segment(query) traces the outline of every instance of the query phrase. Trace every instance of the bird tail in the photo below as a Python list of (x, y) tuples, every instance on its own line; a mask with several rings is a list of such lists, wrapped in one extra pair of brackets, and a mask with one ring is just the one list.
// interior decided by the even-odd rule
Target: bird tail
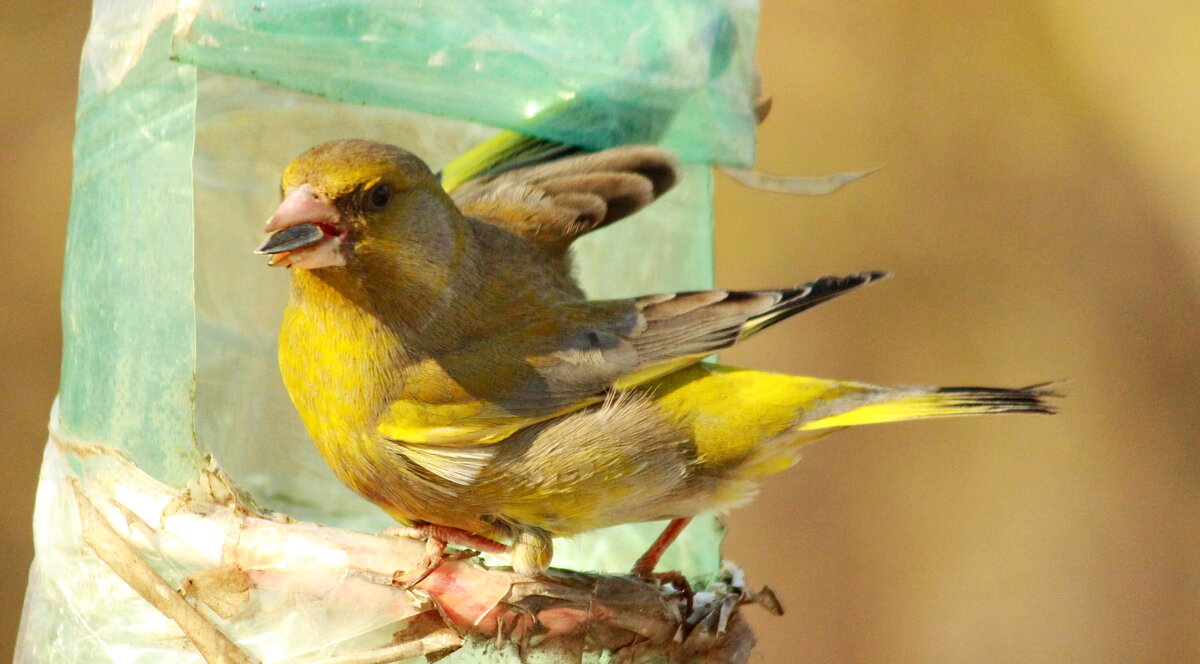
[(1057, 410), (1045, 399), (1059, 395), (1041, 384), (1022, 388), (956, 387), (921, 388), (899, 388), (887, 399), (864, 403), (850, 409), (806, 422), (798, 428), (803, 431), (811, 431), (859, 425), (956, 416), (1010, 413), (1029, 413), (1052, 414)]
[(690, 431), (700, 464), (712, 468), (725, 468), (748, 480), (779, 472), (799, 461), (801, 447), (833, 432), (849, 426), (957, 416), (1015, 413), (1055, 413), (1048, 399), (1058, 396), (1044, 384), (1018, 388), (891, 386), (777, 374), (703, 363), (681, 370), (651, 385), (660, 411)]
[[(824, 397), (804, 405), (796, 423), (785, 432), (767, 440), (745, 460), (741, 471), (748, 477), (761, 477), (779, 472), (795, 464), (800, 459), (800, 449), (808, 444), (846, 427), (862, 425), (949, 417), (1019, 413), (1052, 414), (1057, 410), (1046, 400), (1060, 395), (1046, 388), (1045, 384), (1021, 388), (955, 387), (928, 387), (908, 386), (882, 387), (858, 383), (835, 381), (835, 387)], [(816, 381), (820, 379), (795, 378), (802, 381)]]

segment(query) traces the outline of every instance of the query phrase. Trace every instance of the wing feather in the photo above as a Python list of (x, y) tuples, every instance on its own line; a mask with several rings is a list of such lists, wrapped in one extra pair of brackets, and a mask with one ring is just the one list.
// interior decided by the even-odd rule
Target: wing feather
[(671, 188), (678, 179), (678, 163), (671, 152), (651, 146), (626, 146), (511, 170), (467, 181), (450, 192), (451, 197), (465, 215), (505, 229), (529, 240), (563, 252), (578, 237), (626, 217), (648, 205)]
[[(442, 382), (457, 382), (461, 396), (427, 404), (415, 395), (393, 402), (380, 421), (379, 431), (391, 439), (423, 444), (470, 445), (501, 441), (521, 428), (597, 403), (616, 390), (630, 388), (674, 372), (792, 315), (868, 283), (884, 278), (886, 273), (870, 272), (844, 277), (828, 277), (791, 289), (756, 291), (707, 291), (654, 295), (632, 300), (586, 303), (595, 317), (564, 321), (557, 335), (525, 339), (527, 351), (500, 356), (486, 352), (492, 338), (437, 359), (436, 364), (446, 374)], [(480, 357), (492, 364), (479, 371)], [(455, 371), (458, 366), (469, 367), (471, 371)]]

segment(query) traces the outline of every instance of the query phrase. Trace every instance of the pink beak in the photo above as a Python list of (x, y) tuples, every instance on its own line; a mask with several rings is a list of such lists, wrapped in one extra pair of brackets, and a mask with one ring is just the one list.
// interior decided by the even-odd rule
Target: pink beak
[(342, 250), (346, 233), (338, 224), (339, 216), (336, 207), (329, 201), (319, 196), (307, 182), (290, 190), (267, 223), (264, 231), (271, 234), (255, 253), (272, 255), (267, 265), (274, 266), (314, 269), (322, 267), (346, 265), (346, 258)]
[(291, 190), (286, 196), (267, 223), (264, 232), (271, 233), (297, 224), (321, 222), (332, 223), (336, 220), (337, 211), (332, 203), (319, 197), (310, 184), (306, 183)]

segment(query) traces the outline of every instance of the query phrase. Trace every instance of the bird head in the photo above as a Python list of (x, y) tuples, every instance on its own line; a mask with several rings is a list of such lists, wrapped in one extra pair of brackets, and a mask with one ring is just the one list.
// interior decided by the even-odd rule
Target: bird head
[(417, 157), (396, 146), (364, 140), (340, 140), (315, 146), (296, 158), (286, 169), (281, 180), (283, 199), (264, 229), (271, 234), (256, 253), (272, 255), (268, 265), (312, 269), (350, 265), (377, 257), (402, 257), (406, 253), (436, 259), (438, 239), (452, 232), (444, 222), (446, 215), (458, 212), (427, 165)]

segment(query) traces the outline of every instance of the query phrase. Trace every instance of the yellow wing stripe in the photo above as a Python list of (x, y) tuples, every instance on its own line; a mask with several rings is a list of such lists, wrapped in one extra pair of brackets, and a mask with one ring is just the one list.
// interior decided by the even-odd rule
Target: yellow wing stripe
[(532, 136), (509, 130), (504, 130), (475, 146), (446, 165), (441, 172), (441, 183), (445, 191), (449, 192), (466, 182), (475, 178), (501, 165), (518, 160), (537, 148), (552, 144), (552, 142)]
[(521, 429), (582, 408), (601, 399), (593, 399), (540, 417), (512, 415), (505, 413), (492, 405), (477, 401), (466, 403), (432, 404), (408, 400), (393, 401), (375, 429), (379, 434), (389, 439), (409, 443), (460, 446), (495, 443), (505, 439)]

